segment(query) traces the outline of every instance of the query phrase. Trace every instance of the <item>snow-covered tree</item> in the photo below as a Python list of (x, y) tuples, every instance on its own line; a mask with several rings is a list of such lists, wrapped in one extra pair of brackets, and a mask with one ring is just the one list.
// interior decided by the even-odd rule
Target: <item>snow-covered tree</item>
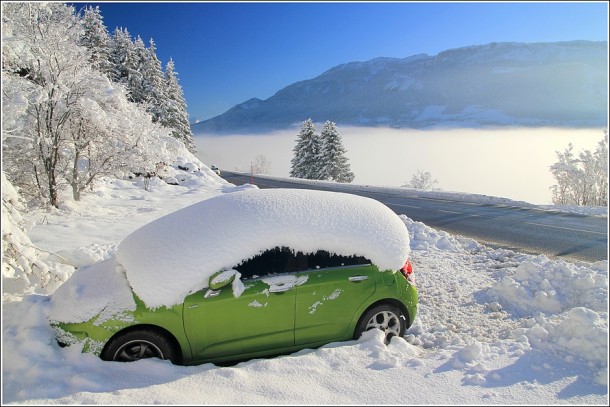
[(78, 200), (82, 191), (98, 177), (105, 174), (117, 174), (126, 169), (153, 169), (156, 163), (171, 158), (171, 152), (180, 148), (167, 141), (170, 131), (152, 122), (151, 116), (141, 107), (128, 101), (124, 87), (111, 83), (106, 76), (92, 67), (87, 48), (79, 45), (82, 32), (79, 19), (73, 14), (73, 8), (60, 3), (8, 3), (3, 8), (3, 95), (3, 163), (6, 174), (29, 201), (40, 198), (54, 206), (58, 207), (60, 192), (71, 186), (74, 199)]
[(79, 100), (85, 93), (92, 75), (87, 48), (78, 45), (82, 32), (81, 22), (74, 14), (74, 9), (59, 3), (11, 3), (3, 7), (3, 27), (6, 34), (3, 43), (3, 77), (11, 77), (10, 82), (22, 90), (21, 98), (27, 105), (21, 134), (9, 144), (9, 148), (29, 150), (24, 155), (23, 165), (34, 165), (29, 169), (34, 184), (41, 190), (52, 205), (57, 206), (60, 187), (60, 162), (63, 152), (62, 147), (70, 117), (77, 114)]
[(63, 280), (62, 276), (55, 273), (41, 258), (41, 252), (35, 248), (27, 234), (23, 214), (26, 209), (24, 205), (20, 200), (18, 192), (2, 171), (2, 219), (1, 223), (2, 229), (2, 266), (3, 292), (12, 291), (8, 286), (19, 285), (17, 291), (23, 292), (31, 288), (39, 287), (43, 288), (52, 280)]
[(94, 68), (97, 69), (109, 77), (111, 77), (112, 68), (110, 62), (110, 48), (111, 40), (107, 29), (104, 24), (102, 16), (98, 6), (94, 7), (88, 6), (84, 9), (82, 18), (84, 31), (81, 39), (80, 44), (86, 47), (91, 53), (91, 62)]
[(406, 183), (403, 187), (425, 190), (429, 190), (433, 188), (439, 182), (433, 178), (430, 172), (425, 172), (421, 170), (417, 170), (416, 174), (413, 174), (411, 179), (409, 183)]
[(151, 38), (149, 44), (149, 48), (141, 48), (144, 45), (139, 36), (136, 40), (136, 50), (143, 52), (140, 56), (140, 70), (142, 77), (141, 89), (142, 95), (138, 102), (142, 103), (146, 106), (146, 110), (152, 115), (154, 121), (161, 121), (167, 104), (166, 87), (161, 64), (156, 54), (155, 42)]
[(271, 162), (267, 159), (265, 155), (261, 154), (260, 154), (255, 157), (255, 158), (252, 164), (252, 173), (255, 174), (268, 174), (270, 170), (271, 164)]
[(171, 57), (166, 66), (165, 75), (165, 100), (163, 113), (160, 117), (160, 122), (166, 127), (170, 128), (174, 137), (183, 142), (190, 152), (195, 153), (196, 149), (193, 139), (192, 129), (189, 122), (186, 102), (184, 98), (182, 89), (178, 82), (177, 75), (173, 61)]
[(588, 150), (583, 151), (576, 157), (571, 142), (563, 152), (556, 152), (558, 161), (552, 165), (550, 169), (557, 183), (551, 187), (552, 195), (552, 202), (557, 205), (596, 206), (608, 206), (608, 134), (605, 130), (604, 138), (598, 143), (598, 147), (594, 153)]
[(152, 38), (147, 49), (139, 35), (133, 42), (127, 29), (116, 28), (112, 43), (110, 59), (113, 66), (112, 80), (124, 85), (129, 93), (130, 100), (143, 105), (152, 116), (153, 120), (170, 129), (173, 137), (183, 142), (190, 152), (197, 152), (188, 118), (187, 106), (181, 86), (179, 85), (174, 63), (172, 59), (167, 63), (165, 74), (162, 70), (162, 65), (156, 54), (156, 46)]
[(608, 187), (609, 177), (609, 169), (608, 165), (609, 149), (608, 150), (609, 140), (608, 131), (604, 130), (604, 137), (599, 141), (593, 157), (594, 165), (594, 170), (597, 188), (597, 198), (594, 205), (599, 206), (608, 206), (608, 197), (609, 191)]
[(131, 55), (132, 59), (130, 65), (127, 66), (128, 72), (128, 76), (126, 79), (127, 88), (129, 92), (130, 100), (145, 105), (146, 110), (150, 112), (152, 109), (148, 105), (150, 88), (147, 83), (147, 79), (144, 75), (149, 73), (146, 70), (146, 66), (149, 55), (148, 51), (143, 41), (139, 35), (133, 42), (133, 52)]
[(73, 200), (80, 200), (81, 193), (88, 187), (92, 187), (95, 180), (104, 175), (121, 176), (124, 171), (146, 172), (154, 170), (154, 163), (168, 159), (157, 154), (155, 144), (159, 136), (167, 135), (168, 131), (152, 121), (150, 114), (145, 111), (143, 106), (128, 102), (126, 93), (122, 87), (112, 84), (105, 78), (98, 78), (98, 86), (93, 86), (88, 90), (87, 97), (81, 100), (79, 114), (71, 118), (64, 146), (66, 159), (62, 161), (61, 173), (72, 190)]
[(343, 142), (334, 122), (330, 121), (326, 121), (323, 127), (321, 135), (320, 166), (320, 175), (319, 179), (327, 180), (331, 180), (342, 183), (349, 183), (353, 181), (354, 175), (350, 168)]
[[(111, 39), (110, 48), (111, 80), (124, 86), (129, 89), (129, 84), (137, 81), (140, 75), (138, 71), (139, 67), (138, 58), (136, 54), (134, 43), (129, 32), (126, 28), (121, 28), (117, 27)], [(129, 97), (133, 101), (134, 97)]]
[(311, 118), (303, 122), (300, 132), (296, 141), (297, 143), (293, 150), (294, 154), (291, 163), (290, 177), (309, 179), (320, 179), (320, 154), (321, 144), (320, 137), (315, 132), (315, 126)]
[(551, 188), (553, 196), (552, 200), (555, 205), (579, 205), (579, 200), (578, 193), (581, 176), (577, 158), (574, 155), (573, 148), (575, 147), (570, 142), (568, 146), (563, 152), (556, 152), (558, 161), (550, 167), (551, 171), (557, 182)]

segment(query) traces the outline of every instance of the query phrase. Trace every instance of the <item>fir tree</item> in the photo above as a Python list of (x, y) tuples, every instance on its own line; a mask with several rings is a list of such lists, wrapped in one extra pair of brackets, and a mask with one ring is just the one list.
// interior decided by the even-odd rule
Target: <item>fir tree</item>
[[(136, 52), (136, 48), (127, 29), (117, 27), (112, 38), (110, 50), (111, 76), (111, 81), (124, 85), (129, 92), (131, 101), (140, 101), (141, 93), (138, 88), (137, 84), (141, 82), (141, 75), (139, 71), (139, 58)], [(143, 43), (139, 46), (144, 49)], [(136, 89), (135, 95), (132, 93)]]
[(110, 39), (110, 51), (109, 55), (110, 69), (110, 78), (113, 82), (120, 83), (127, 75), (124, 66), (124, 62), (127, 58), (125, 54), (126, 50), (127, 40), (129, 43), (129, 47), (132, 48), (131, 39), (127, 31), (117, 27)]
[(315, 126), (311, 118), (302, 123), (302, 127), (297, 140), (297, 143), (293, 150), (294, 154), (293, 158), (291, 162), (292, 165), (290, 173), (291, 177), (307, 179), (319, 179), (319, 164), (320, 142), (319, 136), (315, 134)]
[(178, 82), (177, 74), (175, 70), (173, 61), (170, 57), (170, 60), (166, 66), (165, 77), (165, 100), (166, 102), (164, 115), (161, 118), (161, 124), (172, 129), (172, 135), (183, 142), (190, 152), (195, 153), (196, 149), (193, 140), (193, 135), (188, 118), (187, 105), (183, 95), (182, 89)]
[(84, 32), (81, 38), (80, 44), (86, 47), (91, 53), (90, 61), (94, 68), (99, 70), (110, 78), (112, 69), (110, 61), (110, 48), (111, 40), (107, 29), (103, 22), (103, 18), (98, 6), (94, 7), (89, 6), (84, 9), (83, 19), (82, 19)]
[(149, 42), (149, 47), (144, 54), (141, 62), (142, 84), (146, 106), (147, 111), (152, 114), (153, 122), (158, 122), (164, 123), (168, 102), (166, 92), (166, 84), (160, 61), (157, 56), (155, 44), (152, 37)]
[(334, 122), (330, 121), (325, 121), (321, 135), (322, 145), (320, 157), (320, 179), (328, 180), (332, 180), (337, 182), (346, 183), (352, 182), (355, 175), (351, 172), (348, 160), (345, 156), (346, 150), (343, 145), (341, 137)]
[[(139, 35), (133, 42), (133, 52), (131, 61), (128, 61), (128, 65), (126, 66), (128, 74), (126, 82), (131, 100), (137, 103), (148, 103), (149, 89), (146, 88), (145, 77), (146, 66), (148, 55), (148, 51), (143, 41)], [(148, 106), (146, 106), (148, 112)]]

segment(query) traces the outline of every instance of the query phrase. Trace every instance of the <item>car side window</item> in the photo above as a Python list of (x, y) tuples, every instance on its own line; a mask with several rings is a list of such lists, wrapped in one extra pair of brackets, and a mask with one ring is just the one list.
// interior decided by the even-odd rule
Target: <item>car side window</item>
[(241, 280), (245, 280), (290, 272), (292, 271), (289, 266), (289, 260), (292, 255), (291, 251), (289, 249), (282, 247), (275, 247), (259, 254), (250, 259), (243, 262), (235, 267), (234, 268), (241, 273)]
[(241, 279), (245, 280), (264, 277), (274, 275), (317, 269), (366, 264), (371, 264), (371, 261), (361, 256), (348, 256), (338, 255), (322, 250), (313, 253), (305, 254), (301, 252), (297, 252), (287, 247), (275, 247), (259, 254), (250, 259), (245, 261), (234, 267), (241, 275)]
[(371, 261), (362, 256), (347, 256), (334, 254), (327, 251), (322, 250), (315, 253), (308, 255), (308, 267), (302, 270), (321, 269), (336, 267), (347, 266), (371, 264)]

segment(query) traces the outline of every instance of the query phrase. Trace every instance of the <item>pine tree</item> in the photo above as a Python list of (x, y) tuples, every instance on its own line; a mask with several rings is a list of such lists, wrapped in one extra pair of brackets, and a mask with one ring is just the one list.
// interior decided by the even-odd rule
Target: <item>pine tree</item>
[(114, 82), (119, 83), (128, 76), (124, 67), (124, 63), (127, 58), (126, 53), (127, 51), (126, 46), (128, 42), (129, 48), (132, 48), (131, 39), (127, 30), (116, 27), (110, 39), (110, 51), (109, 55), (110, 69), (110, 79)]
[(128, 74), (126, 80), (127, 88), (129, 92), (131, 100), (137, 103), (146, 104), (146, 110), (150, 111), (148, 104), (149, 89), (147, 89), (145, 77), (146, 67), (148, 56), (148, 51), (143, 41), (139, 35), (133, 42), (133, 52), (131, 55), (132, 58), (126, 66)]
[(147, 111), (152, 114), (153, 121), (164, 123), (167, 106), (169, 102), (166, 93), (166, 85), (164, 76), (160, 62), (156, 54), (156, 48), (152, 37), (149, 42), (149, 47), (143, 55), (140, 66), (142, 75), (144, 99)]
[(86, 47), (91, 53), (91, 62), (94, 67), (109, 77), (111, 77), (110, 48), (111, 40), (107, 29), (103, 22), (103, 18), (98, 6), (94, 7), (89, 6), (84, 9), (84, 14), (82, 19), (84, 32), (81, 38), (80, 44)]
[(330, 121), (325, 121), (321, 135), (322, 144), (320, 158), (321, 170), (320, 179), (328, 180), (332, 180), (337, 182), (346, 183), (352, 182), (354, 178), (353, 172), (351, 172), (348, 160), (345, 156), (346, 150), (343, 145), (341, 137), (334, 122)]
[(176, 74), (173, 60), (171, 58), (166, 66), (165, 77), (165, 100), (166, 104), (164, 113), (160, 120), (163, 125), (172, 129), (172, 135), (177, 139), (182, 141), (190, 152), (195, 153), (196, 149), (193, 140), (193, 136), (190, 124), (188, 118), (187, 105), (183, 95), (182, 89), (178, 82), (177, 73)]
[(294, 154), (291, 164), (292, 164), (290, 174), (291, 177), (307, 179), (319, 179), (319, 166), (320, 142), (319, 136), (315, 134), (315, 126), (311, 118), (303, 122), (299, 135), (297, 139), (297, 143), (293, 150)]
[[(128, 30), (117, 27), (112, 38), (110, 50), (111, 74), (111, 81), (122, 84), (128, 91), (130, 95), (129, 97), (131, 101), (140, 102), (142, 95), (140, 91), (141, 77), (139, 70), (139, 62), (140, 58), (136, 51), (136, 47)], [(142, 54), (142, 49), (146, 47), (141, 42), (139, 54)]]

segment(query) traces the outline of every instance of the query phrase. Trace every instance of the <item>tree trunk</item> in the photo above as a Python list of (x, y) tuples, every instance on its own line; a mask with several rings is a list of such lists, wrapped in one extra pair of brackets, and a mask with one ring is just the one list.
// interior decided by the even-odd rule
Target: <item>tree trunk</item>
[(80, 155), (80, 151), (76, 148), (75, 154), (73, 162), (72, 173), (72, 178), (70, 182), (72, 189), (72, 193), (74, 201), (80, 201), (80, 191), (78, 183), (78, 164)]

